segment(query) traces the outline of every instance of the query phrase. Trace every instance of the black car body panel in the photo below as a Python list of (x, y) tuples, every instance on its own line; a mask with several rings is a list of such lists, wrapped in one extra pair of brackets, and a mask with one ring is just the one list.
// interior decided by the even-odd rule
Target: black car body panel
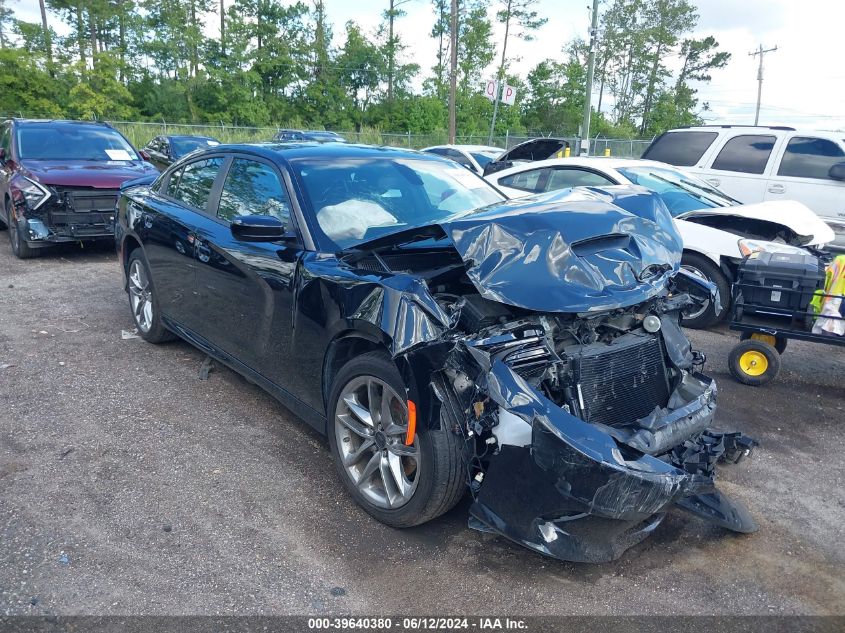
[[(384, 349), (393, 358), (419, 414), (417, 424), (451, 432), (463, 438), (472, 527), (495, 532), (542, 553), (564, 559), (594, 562), (612, 560), (651, 533), (674, 505), (733, 531), (748, 532), (757, 528), (745, 509), (721, 495), (714, 485), (715, 463), (741, 459), (755, 444), (741, 435), (710, 432), (716, 409), (716, 384), (700, 371), (704, 356), (692, 350), (678, 323), (680, 312), (693, 303), (716, 299), (713, 286), (678, 269), (682, 246), (669, 213), (657, 198), (638, 188), (580, 189), (498, 204), (439, 222), (392, 233), (339, 251), (312, 248), (313, 209), (290, 165), (298, 158), (332, 161), (385, 156), (425, 161), (440, 159), (403, 151), (338, 145), (298, 146), (223, 146), (177, 163), (152, 185), (129, 187), (121, 193), (116, 240), (124, 267), (132, 249), (144, 249), (168, 328), (265, 388), (322, 433), (327, 431), (327, 399), (334, 376), (345, 361), (369, 350)], [(290, 197), (290, 237), (274, 242), (242, 242), (212, 211), (220, 201), (220, 184), (214, 184), (207, 208), (191, 210), (165, 194), (169, 174), (202, 157), (238, 157), (273, 164)]]

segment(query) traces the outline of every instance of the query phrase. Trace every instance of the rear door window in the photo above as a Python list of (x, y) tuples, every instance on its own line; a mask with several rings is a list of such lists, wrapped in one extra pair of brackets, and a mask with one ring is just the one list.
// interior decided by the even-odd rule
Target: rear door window
[(642, 158), (666, 163), (677, 166), (695, 166), (706, 151), (712, 144), (718, 136), (718, 132), (702, 131), (685, 131), (683, 132), (669, 132), (657, 138), (645, 151)]
[(502, 186), (534, 193), (545, 191), (545, 185), (548, 181), (549, 173), (552, 169), (547, 167), (530, 170), (506, 176), (497, 181)]
[(252, 160), (237, 158), (232, 162), (223, 185), (217, 214), (220, 218), (230, 221), (239, 216), (250, 215), (264, 215), (276, 217), (288, 227), (290, 226), (290, 203), (286, 192), (276, 172), (268, 165)]
[(793, 137), (788, 143), (779, 167), (778, 176), (820, 179), (829, 179), (828, 172), (833, 165), (845, 161), (845, 153), (837, 143), (826, 139), (811, 137)]
[(168, 184), (167, 193), (170, 197), (182, 202), (188, 206), (200, 210), (205, 210), (217, 175), (224, 161), (224, 157), (214, 157), (189, 163), (181, 170), (171, 176)]
[(580, 186), (602, 186), (615, 184), (609, 178), (594, 172), (582, 169), (568, 168), (557, 168), (552, 170), (545, 191), (555, 191), (561, 189)]
[(762, 174), (770, 157), (776, 138), (772, 135), (741, 135), (730, 139), (721, 150), (712, 165), (712, 169), (753, 174)]

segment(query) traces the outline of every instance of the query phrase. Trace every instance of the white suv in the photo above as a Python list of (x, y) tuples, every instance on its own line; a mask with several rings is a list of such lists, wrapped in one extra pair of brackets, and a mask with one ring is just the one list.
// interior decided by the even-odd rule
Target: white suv
[(669, 131), (656, 138), (643, 154), (643, 158), (688, 168), (715, 187), (744, 203), (754, 203), (769, 200), (795, 200), (801, 202), (817, 213), (836, 232), (835, 247), (845, 248), (845, 132), (800, 131), (790, 127), (737, 126), (726, 125), (683, 128)]

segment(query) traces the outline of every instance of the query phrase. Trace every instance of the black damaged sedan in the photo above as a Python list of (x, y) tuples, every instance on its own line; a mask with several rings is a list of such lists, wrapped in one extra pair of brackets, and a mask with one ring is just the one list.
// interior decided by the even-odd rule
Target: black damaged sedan
[(679, 326), (679, 313), (693, 304), (716, 299), (712, 286), (680, 271), (681, 240), (660, 200), (639, 188), (576, 189), (510, 202), (481, 178), (444, 159), (408, 151), (352, 145), (271, 144), (215, 147), (180, 160), (156, 179), (125, 186), (120, 197), (116, 238), (133, 317), (141, 336), (154, 344), (179, 336), (261, 386), (327, 437), (338, 473), (352, 497), (375, 518), (397, 528), (417, 525), (448, 511), (469, 490), (471, 527), (498, 533), (534, 550), (566, 560), (610, 561), (652, 532), (674, 505), (730, 530), (749, 533), (757, 528), (746, 510), (714, 488), (715, 463), (740, 459), (755, 443), (739, 434), (713, 431), (717, 386), (700, 371), (704, 356), (693, 350)]

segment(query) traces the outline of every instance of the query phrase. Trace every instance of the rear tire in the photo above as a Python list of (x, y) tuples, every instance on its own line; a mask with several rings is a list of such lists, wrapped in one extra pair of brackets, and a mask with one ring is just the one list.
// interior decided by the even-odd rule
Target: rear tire
[(129, 302), (135, 326), (140, 336), (145, 340), (154, 344), (170, 341), (177, 337), (163, 325), (158, 300), (145, 256), (139, 248), (132, 252), (127, 263), (127, 275)]
[[(462, 459), (462, 440), (449, 429), (430, 429), (417, 425), (412, 446), (406, 446), (404, 440), (408, 425), (406, 390), (396, 365), (385, 352), (371, 352), (354, 358), (340, 369), (334, 381), (328, 401), (328, 435), (331, 452), (338, 474), (355, 501), (374, 518), (392, 527), (403, 528), (422, 524), (450, 510), (466, 492), (465, 471)], [(389, 393), (387, 406), (383, 409), (384, 393)], [(375, 465), (370, 476), (366, 475), (371, 462)], [(396, 451), (408, 455), (397, 460)], [(396, 471), (391, 472), (390, 461), (396, 466)]]
[(685, 252), (682, 257), (681, 266), (690, 272), (699, 276), (716, 285), (720, 296), (721, 309), (717, 314), (712, 302), (708, 302), (702, 309), (694, 311), (687, 316), (682, 314), (681, 322), (684, 327), (695, 329), (702, 329), (720, 322), (728, 313), (731, 299), (730, 294), (730, 284), (717, 265), (708, 258), (700, 254), (692, 252)]

